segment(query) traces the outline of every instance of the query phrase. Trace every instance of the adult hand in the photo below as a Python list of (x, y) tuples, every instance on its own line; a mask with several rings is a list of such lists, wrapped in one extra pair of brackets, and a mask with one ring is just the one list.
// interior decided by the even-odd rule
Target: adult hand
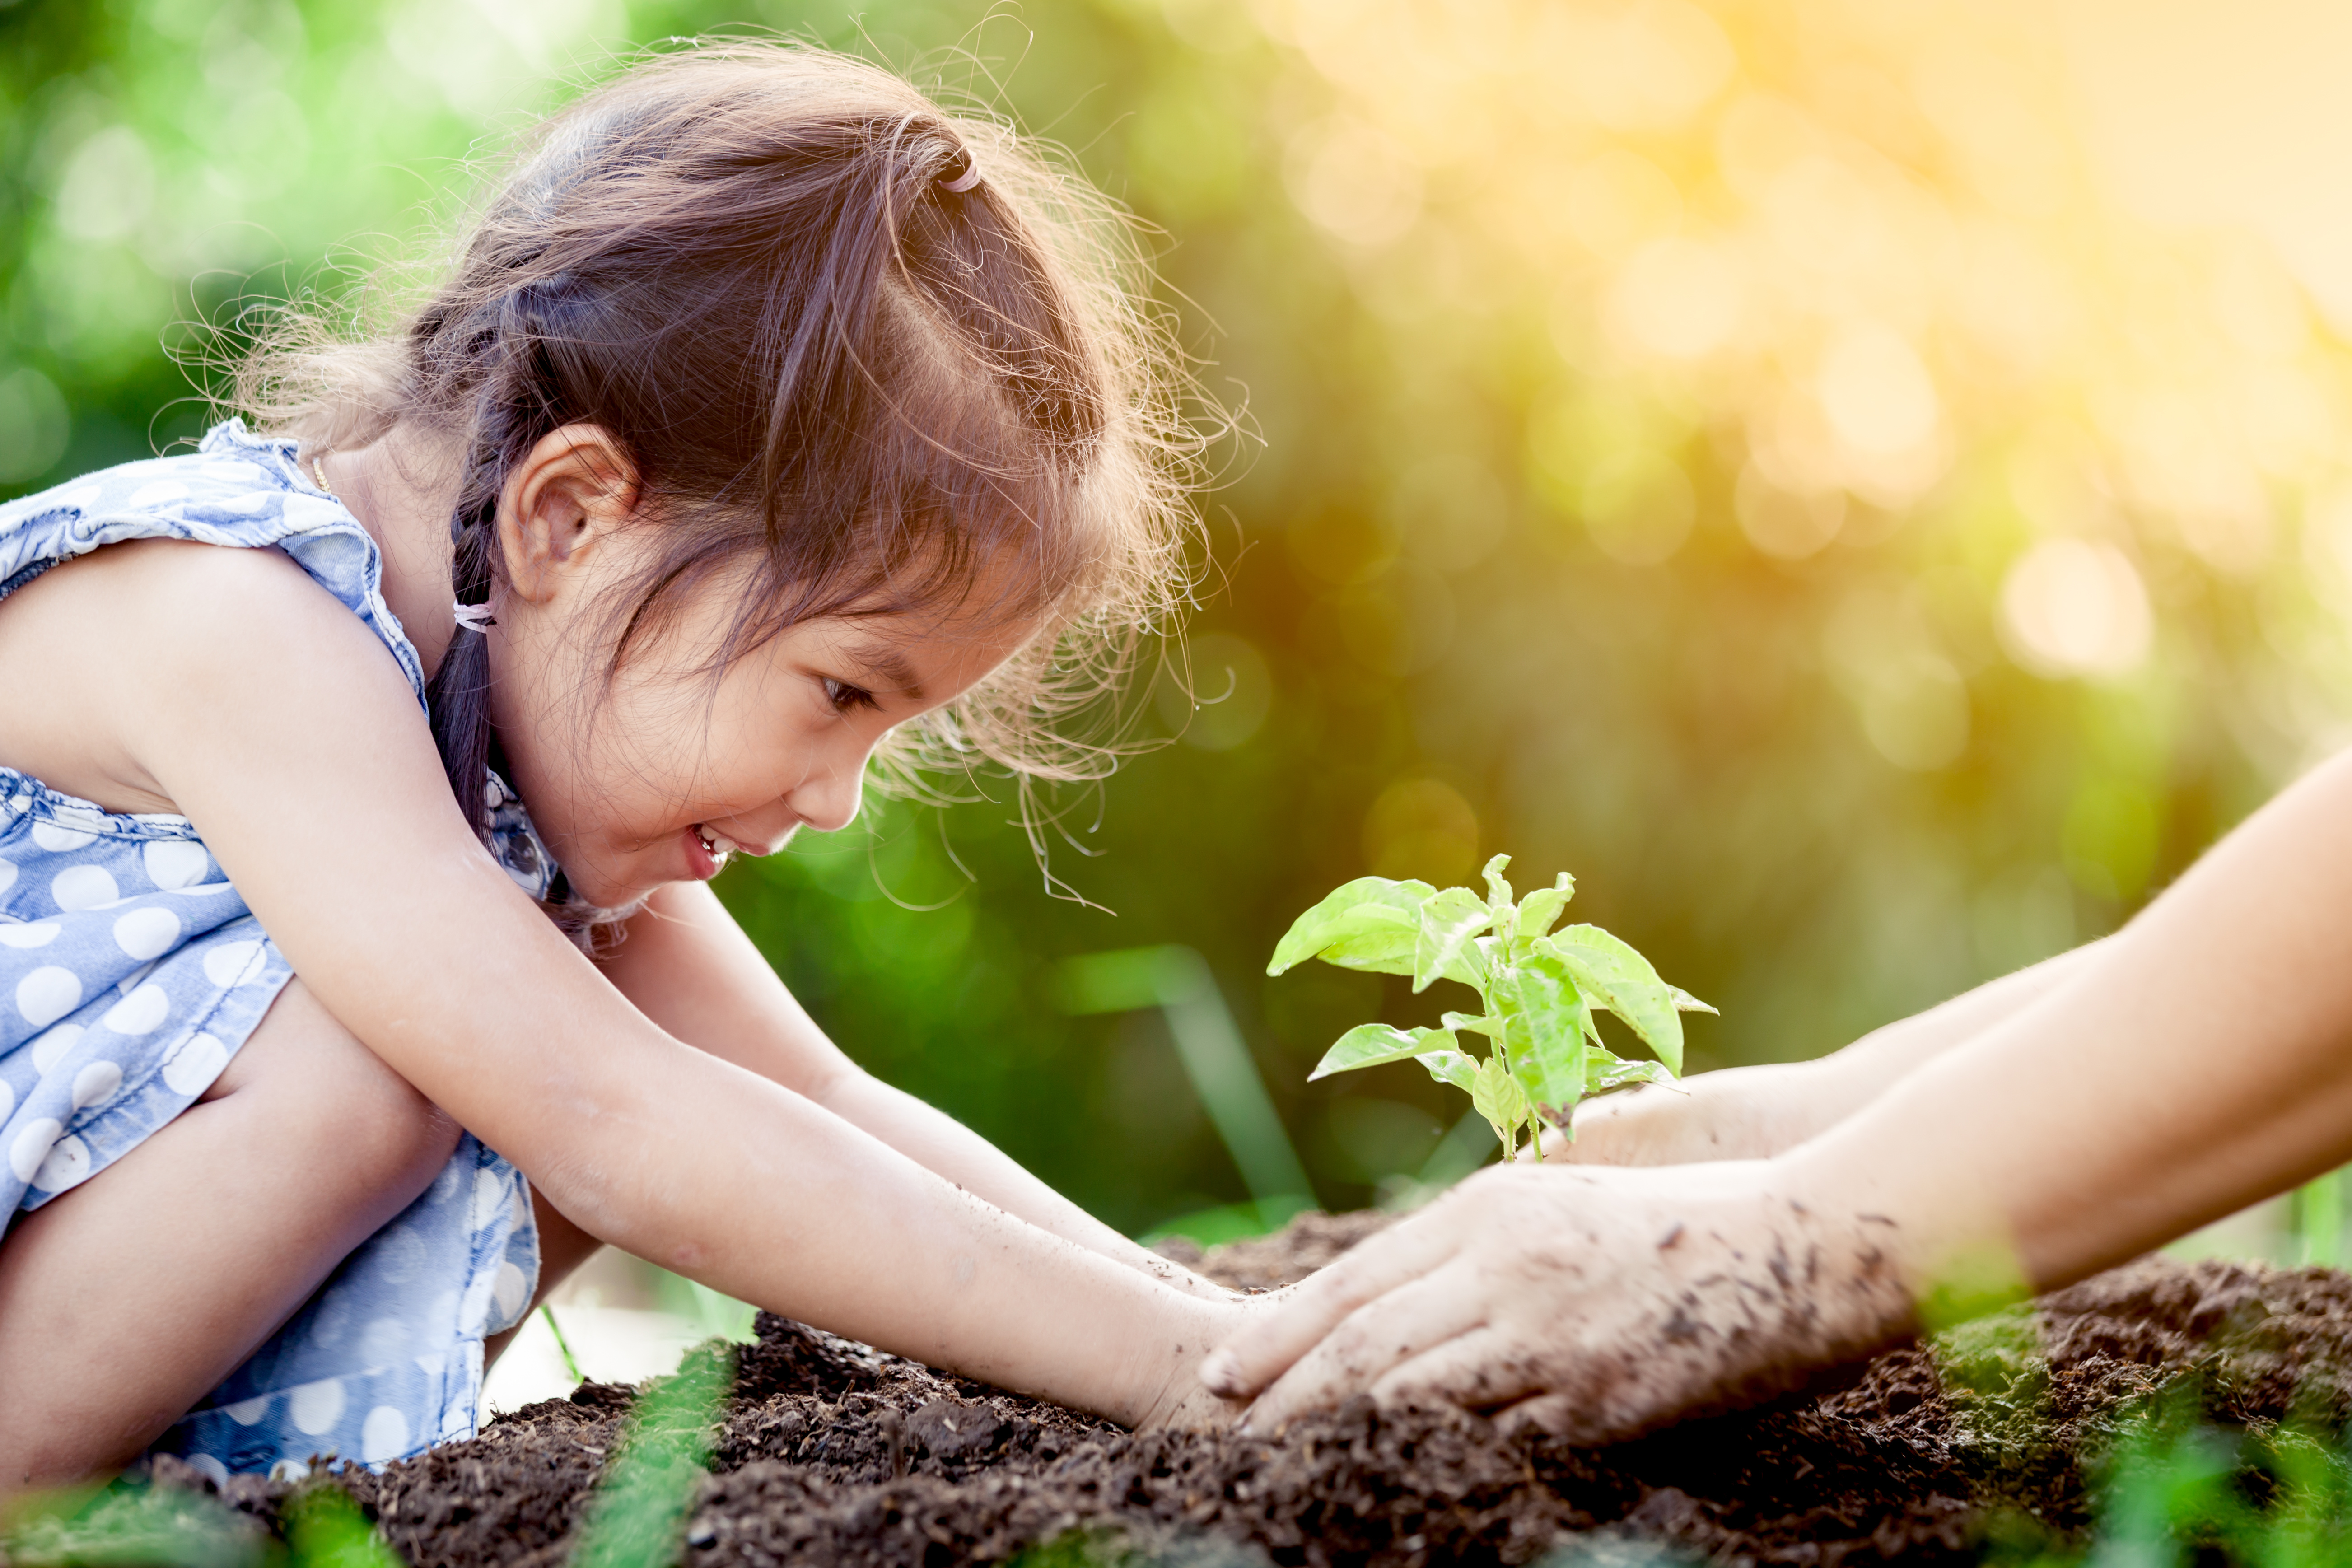
[(1830, 1063), (1762, 1065), (1717, 1070), (1669, 1084), (1654, 1084), (1587, 1100), (1575, 1109), (1573, 1141), (1556, 1129), (1548, 1129), (1542, 1142), (1546, 1163), (1633, 1166), (1765, 1159), (1806, 1140), (1844, 1111), (1844, 1098), (1830, 1090), (1834, 1069)]
[(1520, 1166), (1489, 1169), (1300, 1284), (1272, 1315), (1249, 1322), (1202, 1366), (1203, 1381), (1225, 1398), (1255, 1398), (1244, 1424), (1264, 1430), (1366, 1391), (1386, 1405), (1450, 1405), (1497, 1413), (1507, 1425), (1535, 1424), (1581, 1444), (1627, 1438), (1686, 1412), (1747, 1404), (1801, 1384), (1814, 1369), (1860, 1357), (1908, 1330), (1912, 1309), (1885, 1223), (1873, 1216), (1833, 1216), (1805, 1202), (1761, 1162), (1635, 1171)]

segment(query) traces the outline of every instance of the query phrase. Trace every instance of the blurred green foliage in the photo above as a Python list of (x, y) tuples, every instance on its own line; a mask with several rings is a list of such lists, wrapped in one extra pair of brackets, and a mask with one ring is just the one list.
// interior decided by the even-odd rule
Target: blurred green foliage
[(2273, 258), (2237, 237), (2151, 233), (2102, 198), (2063, 116), (2048, 50), (2008, 8), (1598, 0), (1462, 8), (1421, 0), (1030, 0), (1016, 11), (941, 4), (674, 0), (24, 0), (0, 5), (0, 493), (16, 493), (194, 435), (205, 418), (180, 363), (240, 301), (341, 286), (383, 257), (427, 255), (476, 156), (619, 51), (728, 26), (782, 30), (869, 52), (1019, 118), (1151, 223), (1205, 387), (1251, 419), (1205, 506), (1215, 563), (1191, 646), (1201, 707), (1163, 676), (1142, 711), (1164, 744), (1071, 809), (1053, 867), (1087, 902), (1050, 896), (1004, 790), (943, 813), (877, 806), (864, 826), (729, 871), (720, 889), (824, 1026), (873, 1069), (945, 1107), (1126, 1228), (1244, 1194), (1154, 1014), (1066, 1017), (1050, 983), (1062, 958), (1171, 942), (1207, 956), (1327, 1204), (1349, 1205), (1431, 1154), (1452, 1116), (1435, 1084), (1305, 1083), (1325, 1044), (1369, 1016), (1419, 1026), (1465, 1000), (1337, 970), (1265, 983), (1262, 961), (1293, 912), (1363, 872), (1458, 882), (1501, 849), (1533, 880), (1575, 866), (1581, 910), (1723, 1009), (1692, 1034), (1693, 1068), (1811, 1056), (1905, 1011), (2109, 929), (2340, 730), (2348, 531), (2337, 495), (2345, 356)]

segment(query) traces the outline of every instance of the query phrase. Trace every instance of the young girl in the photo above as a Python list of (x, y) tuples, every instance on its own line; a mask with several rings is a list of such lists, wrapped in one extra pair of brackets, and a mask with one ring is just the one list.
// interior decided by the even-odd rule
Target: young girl
[(1206, 1416), (1196, 1363), (1238, 1320), (1237, 1302), (1094, 1222), (955, 1122), (861, 1074), (819, 1034), (704, 884), (730, 859), (851, 822), (877, 745), (913, 725), (936, 754), (1039, 767), (1030, 733), (1097, 632), (1132, 625), (1168, 598), (1180, 510), (1161, 461), (1173, 426), (1138, 319), (1068, 188), (992, 126), (945, 113), (896, 78), (815, 49), (733, 45), (642, 64), (550, 121), (480, 217), (447, 279), (393, 338), (264, 352), (242, 384), (263, 436), (230, 420), (192, 455), (124, 465), (0, 509), (0, 1489), (89, 1475), (155, 1447), (226, 1473), (333, 1455), (380, 1463), (474, 1431), (485, 1344), (603, 1241), (762, 1306), (979, 1377), (1138, 1423)]

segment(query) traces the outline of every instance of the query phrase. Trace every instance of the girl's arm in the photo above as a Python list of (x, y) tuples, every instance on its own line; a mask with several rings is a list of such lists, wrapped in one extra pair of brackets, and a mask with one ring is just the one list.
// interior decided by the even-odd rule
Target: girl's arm
[(1654, 1165), (1769, 1157), (1797, 1145), (1843, 1121), (1917, 1068), (2023, 1009), (2084, 972), (2107, 946), (2105, 938), (1981, 985), (1924, 1013), (1887, 1025), (1832, 1054), (1809, 1062), (1750, 1066), (1697, 1075), (1674, 1085), (1647, 1086), (1583, 1102), (1572, 1116), (1574, 1141), (1549, 1131), (1543, 1144), (1547, 1162), (1613, 1165)]
[(1135, 1422), (1205, 1409), (1190, 1370), (1241, 1309), (1189, 1296), (1013, 1216), (929, 1171), (801, 1094), (675, 1039), (628, 1004), (505, 877), (461, 822), (412, 692), (387, 654), (359, 621), (276, 552), (152, 542), (121, 545), (49, 575), (0, 626), (14, 641), (7, 668), (45, 685), (45, 702), (113, 775), (101, 804), (184, 812), (315, 995), (396, 1072), (522, 1169), (556, 1207), (602, 1238), (743, 1300), (969, 1375)]
[(2063, 984), (1925, 1066), (1822, 1136), (1769, 1161), (1622, 1171), (1532, 1167), (1487, 1173), (1302, 1285), (1286, 1309), (1250, 1329), (1208, 1367), (1211, 1384), (1235, 1396), (1267, 1390), (1252, 1419), (1274, 1420), (1366, 1387), (1385, 1397), (1505, 1405), (1586, 1441), (1626, 1436), (1695, 1408), (1738, 1403), (1801, 1383), (1811, 1369), (2025, 1291), (2060, 1287), (2347, 1162), (2352, 1148), (2352, 753), (2321, 767), (2249, 820)]
[(675, 884), (663, 888), (628, 924), (626, 939), (601, 965), (605, 974), (650, 1020), (671, 1035), (795, 1091), (934, 1173), (1032, 1225), (1189, 1293), (1225, 1300), (1230, 1293), (1139, 1246), (1087, 1213), (977, 1134), (938, 1110), (872, 1077), (849, 1059), (820, 1030), (706, 884)]

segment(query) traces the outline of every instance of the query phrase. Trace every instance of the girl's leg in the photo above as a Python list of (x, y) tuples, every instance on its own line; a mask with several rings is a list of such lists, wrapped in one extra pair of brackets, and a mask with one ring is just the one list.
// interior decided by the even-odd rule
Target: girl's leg
[(532, 1193), (534, 1222), (538, 1231), (540, 1265), (538, 1281), (530, 1306), (521, 1322), (485, 1342), (485, 1366), (492, 1364), (530, 1321), (529, 1313), (536, 1310), (565, 1279), (604, 1245), (601, 1240), (572, 1223), (534, 1189)]
[(17, 1220), (0, 1243), (0, 1388), (6, 1391), (0, 1427), (0, 1490), (72, 1480), (128, 1462), (247, 1359), (314, 1291), (346, 1255), (414, 1201), (446, 1166), (459, 1136), (457, 1127), (348, 1032), (295, 979), (204, 1098), (97, 1176)]

